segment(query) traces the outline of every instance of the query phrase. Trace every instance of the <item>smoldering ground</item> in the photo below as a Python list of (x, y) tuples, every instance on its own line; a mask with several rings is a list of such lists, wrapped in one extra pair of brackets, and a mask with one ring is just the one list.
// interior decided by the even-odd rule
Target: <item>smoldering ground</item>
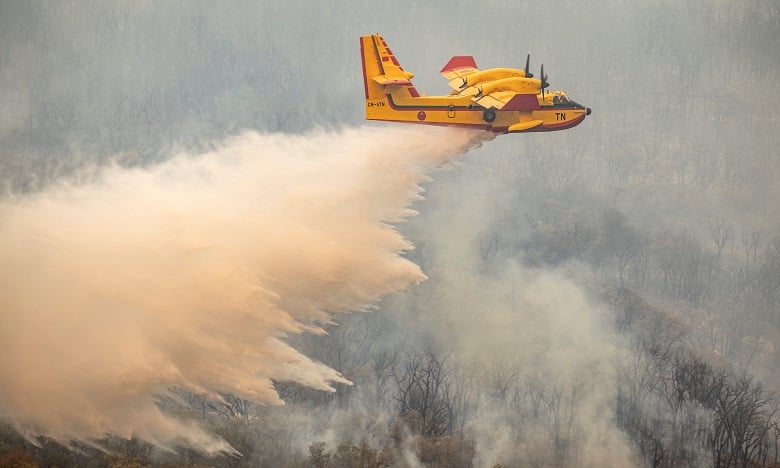
[(187, 444), (208, 452), (231, 450), (227, 443), (201, 429), (163, 414), (154, 401), (174, 387), (219, 399), (217, 392), (227, 392), (262, 403), (281, 404), (272, 382), (287, 381), (330, 392), (333, 382), (348, 383), (340, 373), (294, 350), (281, 339), (294, 333), (320, 333), (334, 315), (367, 309), (385, 294), (401, 291), (426, 278), (417, 265), (399, 255), (412, 247), (392, 226), (413, 214), (408, 205), (419, 196), (426, 171), (453, 159), (479, 140), (474, 132), (458, 130), (394, 128), (361, 128), (334, 132), (317, 132), (302, 136), (245, 134), (204, 155), (179, 155), (151, 170), (108, 168), (92, 183), (77, 186), (62, 183), (42, 193), (5, 199), (0, 206), (0, 309), (2, 316), (0, 331), (0, 411), (25, 433), (46, 435), (61, 441), (97, 439), (109, 433), (125, 437), (137, 437), (161, 445)]

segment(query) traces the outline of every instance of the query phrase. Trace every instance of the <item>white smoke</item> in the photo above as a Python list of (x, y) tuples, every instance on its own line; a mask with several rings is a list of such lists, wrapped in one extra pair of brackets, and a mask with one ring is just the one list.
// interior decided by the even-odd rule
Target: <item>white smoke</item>
[[(614, 364), (622, 345), (613, 328), (610, 315), (588, 291), (598, 291), (598, 278), (576, 262), (555, 268), (534, 268), (523, 263), (522, 258), (508, 258), (500, 253), (491, 258), (486, 247), (492, 239), (499, 247), (523, 238), (522, 234), (497, 227), (501, 206), (513, 202), (513, 213), (523, 213), (523, 205), (535, 202), (515, 196), (519, 190), (492, 173), (481, 175), (472, 167), (480, 164), (479, 159), (454, 174), (450, 185), (444, 176), (438, 181), (425, 206), (426, 214), (414, 220), (411, 227), (426, 238), (431, 280), (400, 300), (393, 313), (411, 315), (423, 310), (414, 327), (425, 330), (424, 339), (435, 341), (446, 351), (451, 352), (450, 361), (467, 378), (458, 380), (458, 391), (469, 400), (465, 418), (465, 436), (475, 442), (474, 466), (565, 466), (614, 467), (637, 466), (629, 439), (615, 423), (614, 403), (616, 396)], [(452, 204), (450, 195), (463, 185), (469, 186), (469, 193), (458, 197), (457, 209), (447, 207)], [(523, 230), (524, 224), (519, 221), (513, 231)], [(502, 237), (489, 237), (497, 231)]]
[(348, 382), (336, 371), (306, 357), (279, 339), (291, 333), (315, 332), (334, 315), (366, 309), (384, 295), (400, 291), (426, 278), (418, 267), (398, 254), (412, 247), (392, 226), (414, 213), (408, 206), (419, 197), (425, 171), (447, 162), (469, 148), (479, 137), (471, 131), (409, 127), (369, 128), (300, 136), (245, 134), (226, 143), (221, 149), (202, 155), (180, 155), (150, 170), (107, 169), (97, 182), (80, 186), (61, 185), (44, 193), (0, 202), (0, 404), (0, 413), (27, 434), (43, 434), (61, 441), (97, 439), (107, 434), (138, 437), (161, 445), (188, 444), (209, 452), (231, 449), (226, 443), (198, 428), (161, 412), (154, 401), (174, 386), (213, 396), (222, 391), (268, 404), (281, 404), (272, 381), (289, 381), (331, 392), (331, 382)]

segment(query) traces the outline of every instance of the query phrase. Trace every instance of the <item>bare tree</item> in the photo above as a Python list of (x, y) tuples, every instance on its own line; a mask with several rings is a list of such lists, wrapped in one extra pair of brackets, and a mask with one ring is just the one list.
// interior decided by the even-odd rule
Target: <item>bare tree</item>
[(763, 299), (766, 305), (770, 320), (774, 323), (780, 325), (780, 297), (780, 237), (776, 237), (768, 246), (760, 264), (757, 284)]
[(396, 379), (398, 393), (396, 397), (398, 405), (398, 414), (414, 431), (426, 436), (439, 436), (452, 433), (455, 423), (454, 404), (455, 400), (451, 381), (452, 371), (446, 364), (449, 355), (441, 355), (429, 348), (423, 351), (410, 354)]
[(717, 220), (710, 222), (707, 227), (709, 233), (716, 247), (718, 258), (721, 258), (722, 251), (729, 240), (730, 234), (730, 229), (727, 222), (722, 219), (717, 219)]
[(742, 231), (741, 240), (745, 255), (745, 264), (749, 267), (757, 262), (757, 252), (761, 235), (759, 231), (751, 231), (753, 232)]

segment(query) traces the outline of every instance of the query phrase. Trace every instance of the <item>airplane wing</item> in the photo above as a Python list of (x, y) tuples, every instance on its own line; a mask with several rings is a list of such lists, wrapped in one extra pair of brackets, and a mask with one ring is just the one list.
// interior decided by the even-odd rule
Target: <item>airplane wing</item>
[(512, 111), (528, 112), (540, 109), (540, 107), (536, 93), (519, 93), (515, 91), (495, 91), (490, 93), (482, 95), (478, 94), (472, 97), (472, 101), (487, 109), (494, 108), (497, 110)]
[(450, 81), (449, 86), (454, 89), (459, 89), (463, 83), (462, 78), (478, 71), (479, 70), (472, 56), (455, 56), (441, 69), (440, 74)]

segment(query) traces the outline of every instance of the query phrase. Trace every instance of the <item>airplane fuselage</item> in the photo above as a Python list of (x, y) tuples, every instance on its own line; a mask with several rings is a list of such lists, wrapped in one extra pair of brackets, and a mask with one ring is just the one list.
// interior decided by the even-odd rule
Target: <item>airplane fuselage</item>
[(367, 120), (394, 121), (432, 125), (457, 126), (466, 126), (483, 129), (497, 133), (507, 133), (512, 125), (522, 121), (531, 121), (542, 120), (542, 124), (531, 129), (512, 131), (516, 132), (542, 132), (568, 129), (580, 124), (588, 113), (588, 109), (579, 106), (541, 105), (538, 111), (494, 111), (495, 118), (489, 123), (491, 115), (484, 115), (488, 110), (472, 102), (470, 96), (439, 96), (404, 98), (395, 97), (391, 94), (385, 94), (382, 98), (366, 99), (366, 116)]
[(545, 91), (548, 85), (542, 65), (541, 79), (534, 79), (528, 68), (528, 59), (525, 70), (509, 68), (478, 70), (472, 56), (454, 56), (441, 72), (449, 81), (451, 94), (443, 96), (421, 96), (411, 82), (414, 74), (403, 69), (383, 38), (376, 34), (361, 37), (361, 55), (365, 97), (365, 115), (368, 120), (390, 121), (432, 125), (472, 127), (497, 133), (541, 132), (568, 129), (580, 124), (591, 110), (572, 101), (561, 91)]

